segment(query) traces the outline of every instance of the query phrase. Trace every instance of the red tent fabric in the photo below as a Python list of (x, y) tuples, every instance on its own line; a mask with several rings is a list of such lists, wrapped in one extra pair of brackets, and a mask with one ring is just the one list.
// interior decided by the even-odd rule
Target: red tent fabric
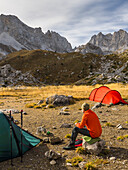
[(115, 90), (112, 90), (106, 86), (102, 86), (98, 88), (96, 88), (90, 93), (89, 100), (98, 102), (106, 104), (112, 104), (110, 103), (115, 104), (116, 104), (120, 102), (126, 104), (128, 104), (128, 103), (123, 100), (119, 92)]

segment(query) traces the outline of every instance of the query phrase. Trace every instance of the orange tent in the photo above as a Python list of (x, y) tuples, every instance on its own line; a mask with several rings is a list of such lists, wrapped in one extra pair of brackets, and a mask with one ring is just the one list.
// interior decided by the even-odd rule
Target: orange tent
[(90, 93), (89, 100), (98, 102), (106, 104), (112, 104), (110, 103), (114, 104), (121, 103), (128, 104), (128, 103), (123, 100), (119, 92), (115, 90), (112, 90), (106, 86), (100, 86), (102, 87), (96, 88)]

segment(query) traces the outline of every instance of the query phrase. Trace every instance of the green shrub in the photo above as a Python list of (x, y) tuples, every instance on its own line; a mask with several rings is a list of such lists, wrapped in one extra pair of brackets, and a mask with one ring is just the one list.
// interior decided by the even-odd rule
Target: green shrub
[(108, 122), (104, 124), (106, 125), (104, 126), (110, 127), (114, 126), (109, 122)]
[(71, 138), (71, 134), (68, 134), (64, 137), (67, 138)]
[(118, 135), (117, 140), (122, 140), (120, 141), (124, 140), (124, 136), (119, 136)]
[(71, 159), (66, 160), (66, 162), (73, 164), (71, 165), (74, 166), (78, 166), (79, 163), (83, 161), (83, 158), (79, 156), (78, 156), (76, 157), (75, 157)]
[(124, 138), (128, 138), (128, 135), (124, 135)]
[(28, 108), (32, 108), (37, 104), (33, 103), (29, 103), (24, 106)]
[(79, 154), (85, 154), (86, 152), (84, 148), (82, 147), (77, 147), (76, 151), (75, 152)]
[(96, 165), (92, 162), (88, 162), (87, 164), (86, 162), (84, 169), (89, 170), (97, 170), (98, 169)]

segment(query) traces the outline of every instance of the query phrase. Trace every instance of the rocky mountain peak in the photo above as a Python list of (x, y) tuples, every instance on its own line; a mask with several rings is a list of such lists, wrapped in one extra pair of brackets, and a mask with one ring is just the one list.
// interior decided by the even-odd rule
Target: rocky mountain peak
[[(43, 33), (40, 27), (38, 28), (33, 28), (28, 26), (21, 21), (20, 20), (18, 17), (11, 15), (2, 15), (4, 14), (0, 15), (0, 35), (4, 33), (10, 37), (12, 37), (8, 39), (12, 39), (20, 45), (20, 48), (25, 49), (31, 50), (36, 49), (48, 50), (52, 51), (63, 52), (68, 52), (72, 51), (72, 49), (71, 45), (67, 40), (67, 39), (61, 36), (57, 33), (52, 31), (48, 31), (45, 33)], [(11, 48), (17, 50), (14, 45), (9, 44)], [(4, 51), (4, 50), (0, 44), (0, 51)], [(7, 42), (6, 44), (5, 42), (4, 45), (8, 46)], [(8, 53), (9, 52), (5, 51), (4, 54)], [(0, 41), (3, 46), (1, 38)], [(6, 37), (7, 39), (7, 36)]]
[(100, 47), (94, 45), (90, 43), (85, 44), (87, 45), (82, 45), (78, 47), (78, 48), (74, 51), (79, 52), (83, 54), (90, 53), (99, 54), (97, 55), (102, 55), (103, 53)]
[(127, 49), (128, 49), (128, 33), (125, 31), (121, 29), (119, 31), (115, 32), (112, 34), (110, 33), (105, 35), (101, 33), (101, 32), (94, 36), (92, 36), (90, 41), (88, 42), (91, 43), (96, 46), (100, 47), (104, 54), (108, 54), (112, 53), (116, 51), (121, 51), (121, 52)]

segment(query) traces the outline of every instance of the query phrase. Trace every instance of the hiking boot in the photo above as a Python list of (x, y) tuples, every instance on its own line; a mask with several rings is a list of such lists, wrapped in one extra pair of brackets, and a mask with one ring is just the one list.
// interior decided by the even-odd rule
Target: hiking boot
[(67, 146), (63, 147), (63, 149), (68, 150), (75, 149), (75, 145), (74, 144), (70, 144)]

